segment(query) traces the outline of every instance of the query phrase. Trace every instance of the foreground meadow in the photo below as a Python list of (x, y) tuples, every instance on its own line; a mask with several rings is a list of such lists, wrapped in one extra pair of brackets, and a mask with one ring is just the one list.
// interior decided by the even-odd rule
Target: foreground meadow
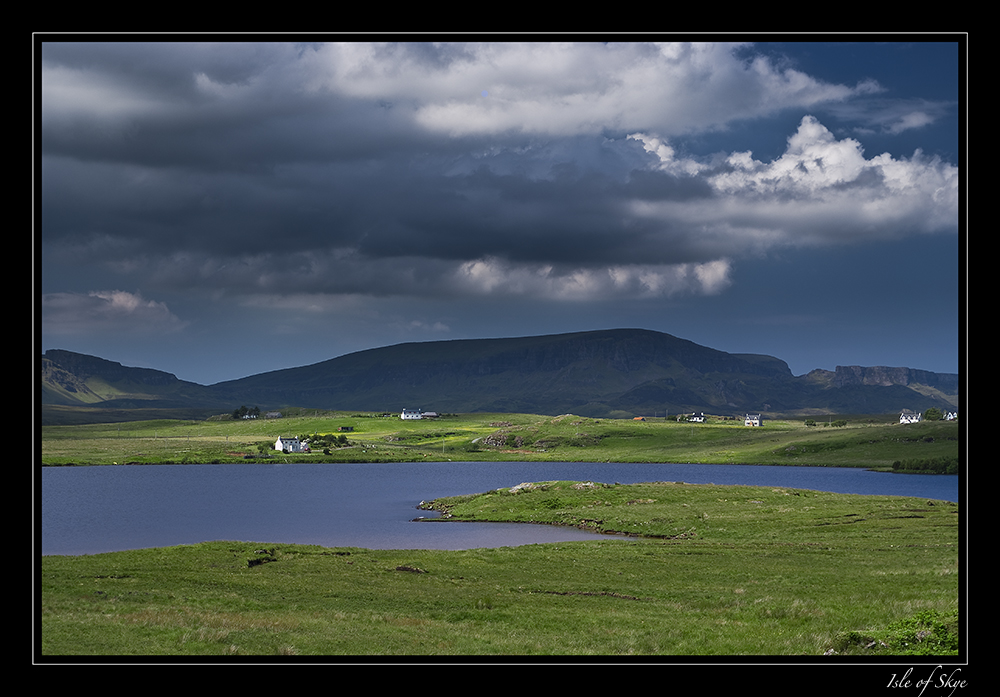
[(432, 525), (461, 524), (457, 520), (508, 520), (580, 525), (615, 534), (600, 540), (461, 551), (376, 550), (226, 541), (75, 557), (43, 556), (39, 572), (41, 621), (38, 649), (41, 656), (486, 656), (787, 656), (946, 655), (959, 654), (959, 506), (953, 503), (896, 497), (842, 495), (791, 489), (666, 483), (603, 485), (584, 482), (544, 482), (425, 503), (448, 517)]

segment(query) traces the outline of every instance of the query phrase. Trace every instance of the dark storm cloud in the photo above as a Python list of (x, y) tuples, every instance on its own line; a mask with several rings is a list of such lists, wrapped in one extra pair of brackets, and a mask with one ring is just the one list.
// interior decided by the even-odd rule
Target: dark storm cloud
[(55, 44), (46, 44), (43, 53), (43, 152), (83, 160), (208, 172), (273, 173), (276, 167), (296, 163), (344, 161), (375, 156), (415, 144), (415, 128), (405, 106), (381, 99), (352, 97), (310, 84), (314, 73), (305, 57), (313, 50), (279, 43), (248, 44)]
[(805, 116), (782, 158), (760, 162), (749, 152), (718, 153), (702, 158), (677, 154), (669, 139), (786, 109), (849, 101), (877, 90), (869, 83), (856, 87), (827, 84), (761, 59), (735, 58), (731, 47), (714, 45), (400, 44), (50, 44), (44, 46), (42, 71), (43, 241), (48, 259), (72, 259), (158, 289), (203, 288), (232, 295), (259, 293), (382, 294), (389, 292), (572, 295), (669, 295), (676, 292), (715, 292), (726, 286), (730, 258), (785, 245), (837, 241), (860, 229), (870, 238), (955, 228), (957, 175), (949, 164), (929, 159), (866, 156), (858, 141), (838, 140), (815, 119)]

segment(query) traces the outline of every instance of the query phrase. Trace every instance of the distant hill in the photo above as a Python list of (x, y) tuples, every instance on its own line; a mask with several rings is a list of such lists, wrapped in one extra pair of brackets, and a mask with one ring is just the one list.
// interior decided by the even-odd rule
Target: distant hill
[(702, 411), (714, 414), (772, 413), (888, 413), (904, 409), (955, 408), (958, 403), (958, 375), (899, 368), (850, 366), (794, 377), (784, 361), (770, 356), (726, 353), (660, 332), (632, 328), (530, 337), (409, 343), (357, 352), (311, 365), (269, 372), (208, 386), (185, 382), (160, 371), (124, 367), (120, 364), (66, 351), (47, 351), (42, 360), (42, 404), (112, 407), (215, 408), (227, 412), (243, 404), (265, 408), (293, 407), (397, 412), (404, 408), (451, 412), (517, 412), (612, 417)]
[[(613, 330), (509, 339), (462, 340), (404, 344), (350, 354), (310, 366), (276, 371), (213, 386), (238, 401), (254, 395), (267, 395), (269, 403), (319, 407), (336, 401), (348, 408), (395, 411), (404, 406), (452, 412), (498, 411), (555, 414), (607, 415), (616, 410), (644, 413), (655, 405), (660, 411), (707, 407), (722, 402), (711, 385), (722, 378), (764, 383), (792, 378), (786, 363), (769, 357), (728, 354), (665, 334), (642, 330)], [(639, 401), (626, 396), (641, 385), (663, 385), (656, 395)]]
[(41, 401), (43, 405), (70, 407), (89, 406), (104, 410), (175, 409), (226, 407), (229, 403), (216, 397), (211, 388), (180, 380), (172, 374), (154, 369), (128, 367), (100, 358), (63, 350), (49, 350), (41, 357)]

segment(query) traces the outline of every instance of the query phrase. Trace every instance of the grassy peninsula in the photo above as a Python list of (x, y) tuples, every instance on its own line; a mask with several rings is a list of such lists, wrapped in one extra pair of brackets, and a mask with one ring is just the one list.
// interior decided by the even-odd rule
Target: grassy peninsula
[[(704, 424), (678, 420), (674, 417), (648, 417), (643, 420), (586, 418), (572, 415), (550, 416), (527, 414), (446, 414), (434, 419), (402, 420), (395, 414), (361, 413), (294, 409), (282, 411), (282, 418), (232, 419), (228, 414), (207, 419), (163, 419), (93, 424), (42, 426), (41, 465), (70, 465), (295, 462), (377, 462), (440, 459), (459, 461), (595, 461), (836, 466), (892, 469), (894, 464), (959, 461), (959, 422), (930, 421), (901, 425), (895, 415), (766, 419), (761, 427), (745, 427), (741, 421), (711, 416)], [(311, 441), (312, 453), (281, 453), (272, 450), (278, 436), (300, 436)]]
[(959, 505), (900, 497), (844, 495), (780, 488), (679, 484), (600, 485), (587, 482), (543, 482), (426, 503), (450, 517), (433, 525), (466, 524), (457, 520), (517, 520), (579, 525), (616, 533), (600, 540), (461, 551), (376, 550), (237, 542), (216, 542), (76, 557), (44, 556), (40, 567), (41, 611), (40, 654), (47, 657), (93, 655), (224, 656), (561, 656), (811, 656), (834, 661), (836, 656), (958, 655), (959, 651)]

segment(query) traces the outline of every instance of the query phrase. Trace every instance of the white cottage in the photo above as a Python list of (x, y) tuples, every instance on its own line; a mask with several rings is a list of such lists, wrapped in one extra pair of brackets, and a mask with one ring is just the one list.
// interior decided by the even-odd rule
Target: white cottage
[(919, 423), (922, 419), (922, 415), (918, 412), (914, 412), (904, 408), (901, 413), (899, 423), (903, 424), (914, 423)]
[(274, 449), (283, 452), (303, 452), (303, 445), (297, 437), (279, 437), (275, 443)]
[(420, 410), (413, 410), (403, 409), (400, 418), (405, 420), (418, 419), (424, 418)]
[(760, 414), (745, 414), (745, 426), (755, 427), (759, 427), (762, 423), (762, 419)]

